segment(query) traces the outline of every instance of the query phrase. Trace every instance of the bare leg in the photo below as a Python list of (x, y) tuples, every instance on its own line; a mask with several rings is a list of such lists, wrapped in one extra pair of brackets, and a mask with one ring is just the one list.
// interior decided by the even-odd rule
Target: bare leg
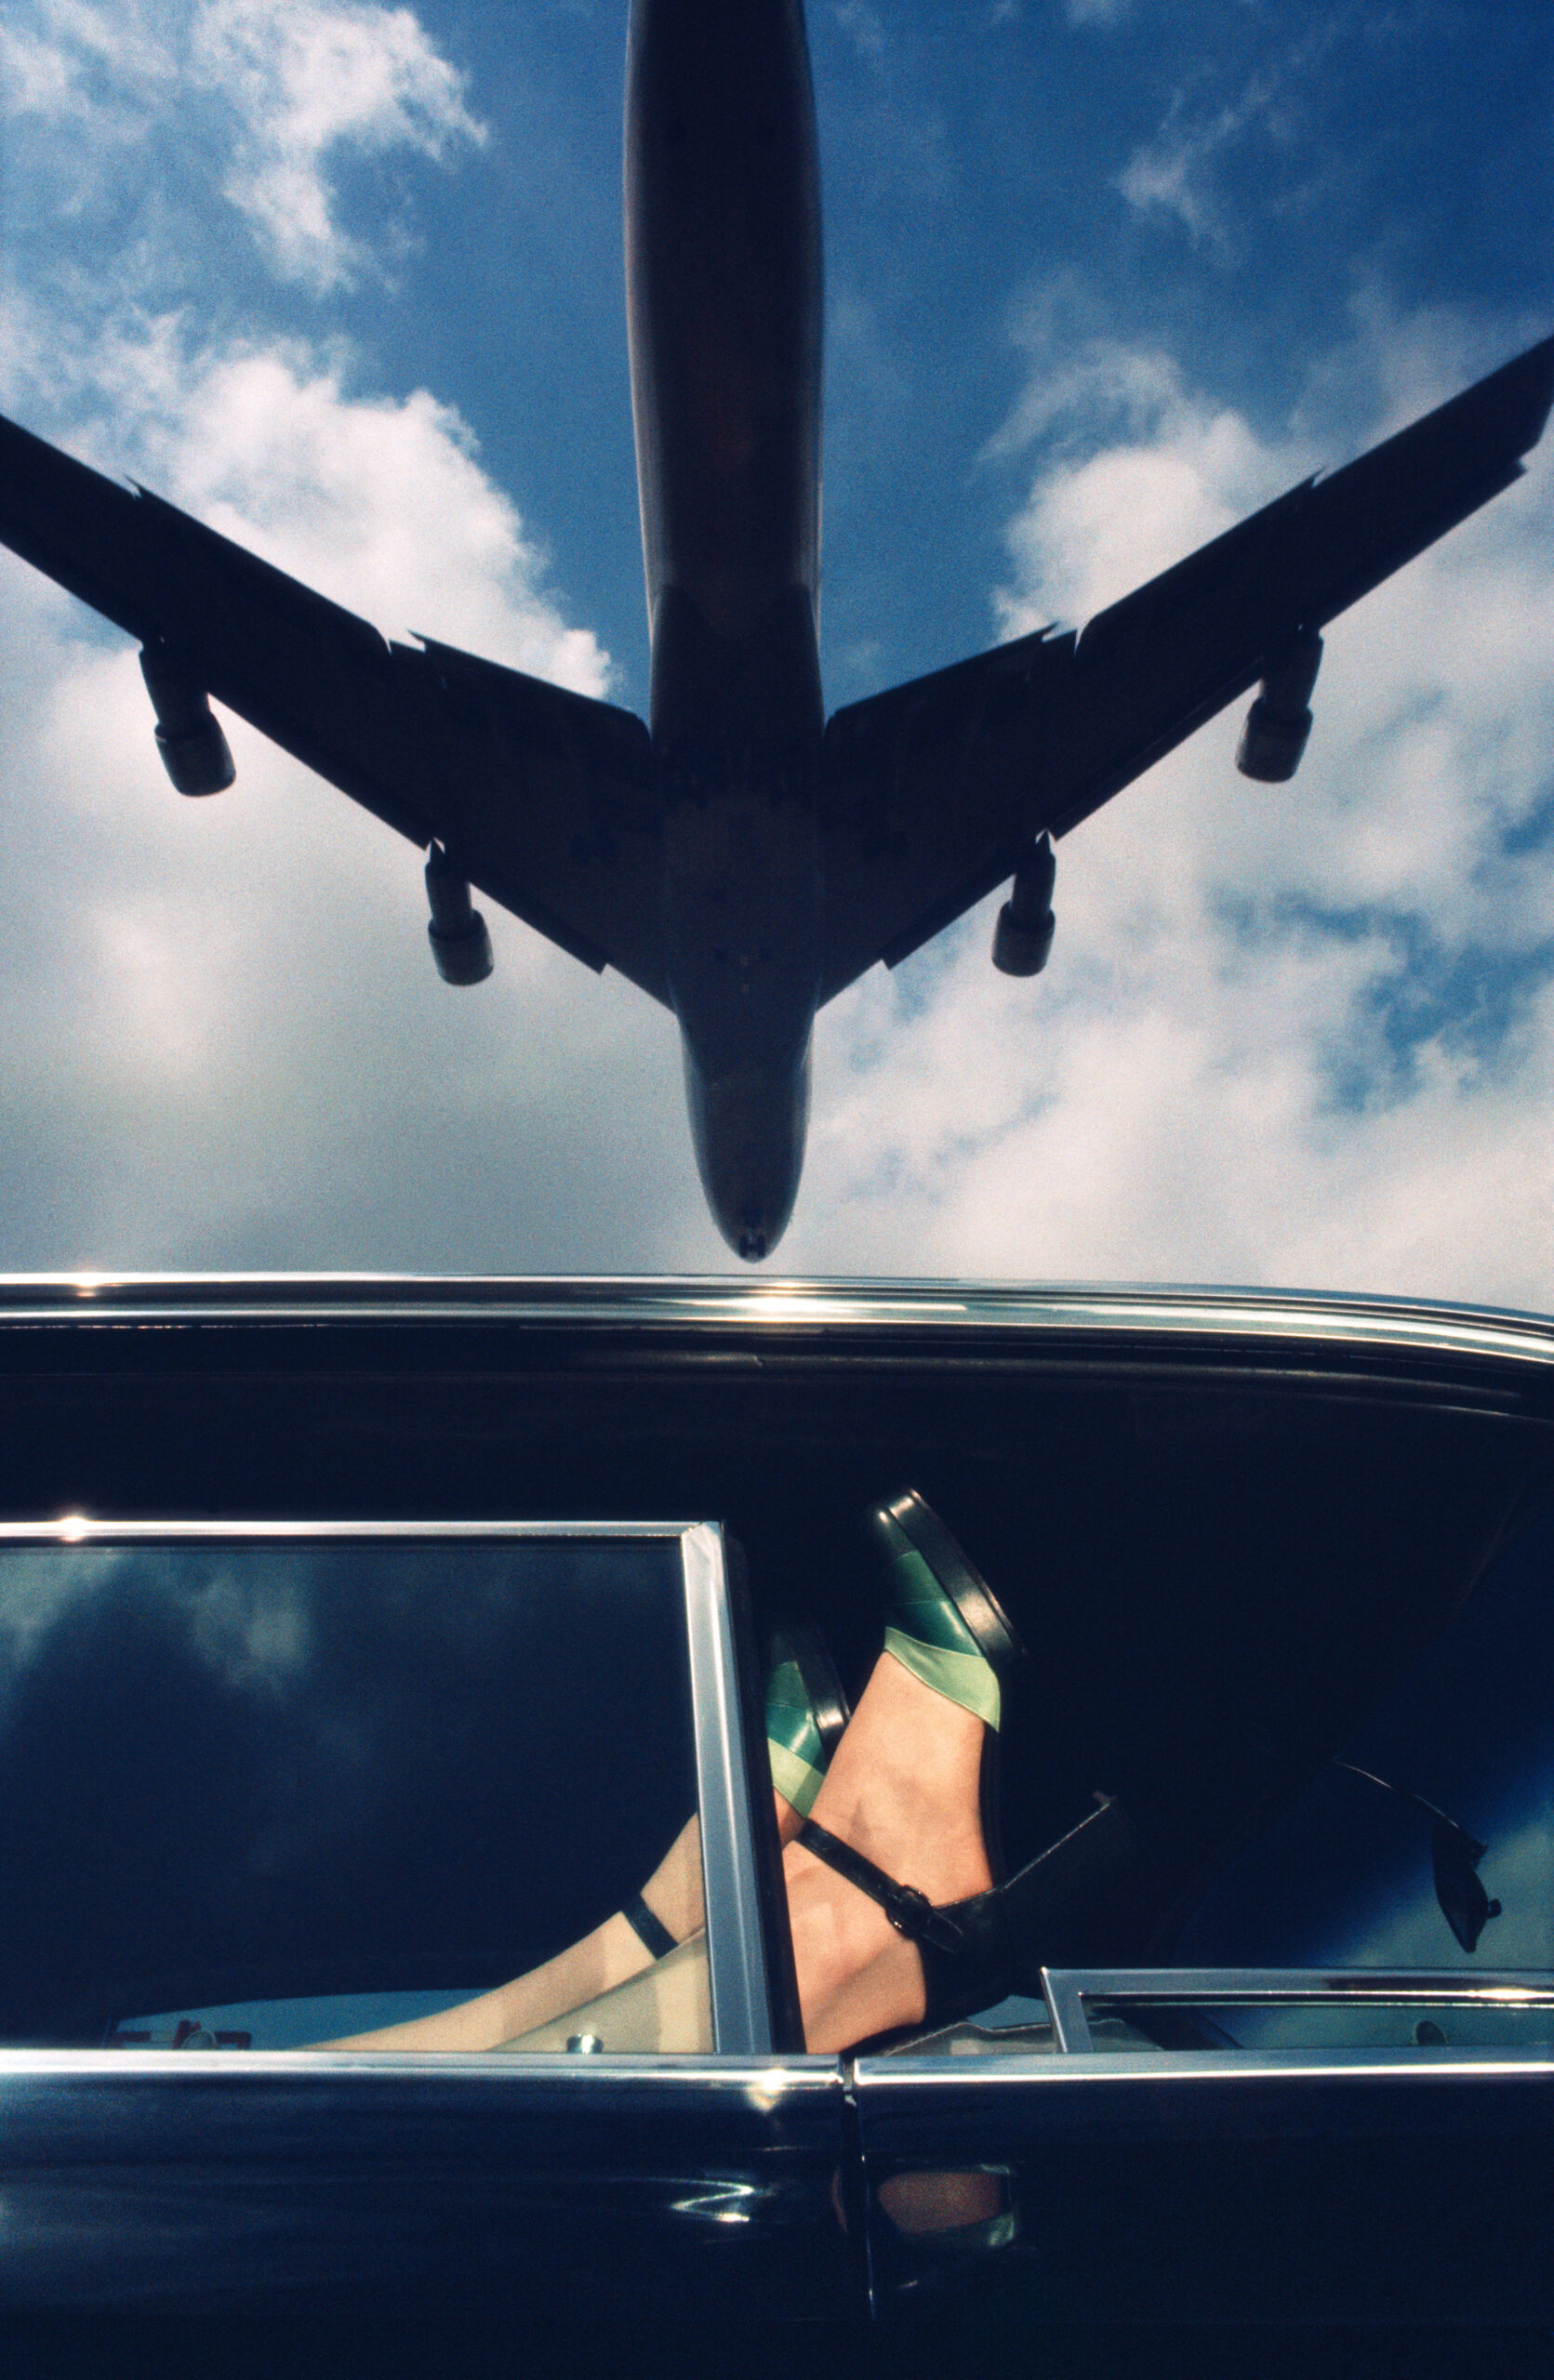
[[(984, 1722), (923, 1685), (888, 1654), (883, 1654), (832, 1759), (812, 1813), (814, 1819), (901, 1883), (915, 1886), (939, 1904), (987, 1890), (993, 1882), (981, 1832), (979, 1792)], [(883, 1909), (794, 1841), (785, 1851), (785, 1873), (805, 2038), (810, 2051), (837, 2052), (880, 2030), (922, 2020), (925, 2004), (922, 1965), (914, 1945), (892, 1927)]]
[[(979, 1789), (984, 1722), (923, 1685), (888, 1654), (883, 1654), (837, 1750), (814, 1806), (816, 1819), (897, 1880), (923, 1890), (933, 1903), (953, 1901), (988, 1888), (992, 1880), (980, 1828)], [(835, 2052), (888, 2028), (922, 2021), (925, 2005), (922, 1965), (914, 1945), (893, 1929), (883, 1909), (794, 1841), (801, 1820), (779, 1795), (777, 1805), (805, 2038), (810, 2051)], [(478, 2051), (490, 2049), (551, 2022), (646, 1968), (650, 1955), (624, 1917), (618, 1914), (540, 1968), (449, 2011), (319, 2046)], [(681, 1941), (703, 1923), (698, 1823), (691, 1819), (644, 1891), (644, 1900)]]
[[(649, 1965), (652, 1956), (626, 1917), (618, 1911), (589, 1935), (529, 1973), (445, 2011), (312, 2046), (357, 2049), (485, 2051), (533, 2030), (632, 1977)], [(691, 1818), (644, 1889), (642, 1897), (678, 1943), (699, 1932), (704, 1923), (698, 1818)], [(780, 1839), (787, 1844), (802, 1821), (783, 1796), (775, 1795)]]
[[(960, 1900), (992, 1883), (980, 1827), (979, 1783), (985, 1729), (982, 1721), (925, 1686), (886, 1653), (882, 1657), (837, 1751), (814, 1807), (817, 1819), (902, 1883), (914, 1884), (936, 1902)], [(883, 1910), (795, 1841), (799, 1819), (778, 1815), (787, 1842), (784, 1869), (806, 2042), (811, 2051), (837, 2051), (890, 2027), (920, 2021), (925, 2012), (923, 1970), (916, 1949), (892, 1928)], [(619, 2006), (607, 2002), (586, 2012), (609, 2046), (617, 2040)], [(505, 2043), (509, 2048), (560, 2047), (559, 2027), (546, 2034)], [(575, 2003), (567, 2022), (579, 2018)]]

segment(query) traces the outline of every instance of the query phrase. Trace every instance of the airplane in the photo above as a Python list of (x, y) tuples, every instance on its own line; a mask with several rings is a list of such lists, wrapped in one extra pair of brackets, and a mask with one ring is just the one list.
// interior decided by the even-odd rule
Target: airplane
[(750, 1262), (769, 1255), (790, 1222), (804, 1161), (815, 1013), (880, 960), (893, 967), (1003, 882), (992, 963), (1014, 976), (1040, 972), (1053, 945), (1055, 843), (1229, 703), (1255, 687), (1237, 762), (1253, 780), (1288, 782), (1304, 753), (1325, 625), (1519, 477), (1554, 402), (1554, 338), (1547, 338), (1341, 470), (1307, 481), (1070, 633), (1043, 629), (826, 715), (818, 658), (823, 259), (816, 116), (802, 0), (631, 0), (628, 28), (624, 195), (627, 321), (651, 649), (649, 720), (424, 638), (405, 646), (139, 487), (120, 486), (12, 423), (0, 423), (0, 540), (139, 641), (162, 760), (180, 793), (220, 791), (235, 775), (213, 697), (425, 851), (432, 949), (444, 980), (469, 985), (491, 972), (490, 941), (472, 886), (597, 972), (612, 965), (678, 1019), (694, 1149), (710, 1210), (729, 1245)]

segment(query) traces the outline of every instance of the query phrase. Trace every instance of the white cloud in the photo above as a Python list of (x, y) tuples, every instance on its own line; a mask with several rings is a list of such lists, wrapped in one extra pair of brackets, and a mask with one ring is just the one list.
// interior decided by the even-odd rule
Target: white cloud
[[(1334, 628), (1308, 764), (1291, 792), (1248, 787), (1230, 766), (1237, 722), (1221, 720), (1063, 845), (1054, 967), (1038, 985), (1008, 983), (987, 964), (993, 904), (890, 977), (877, 971), (819, 1021), (813, 1149), (784, 1267), (1288, 1280), (1554, 1303), (1554, 1005), (1543, 970), (1554, 935), (1549, 868), (1534, 835), (1554, 736), (1548, 456), (1530, 479)], [(692, 1170), (672, 1022), (613, 975), (597, 982), (514, 921), (491, 913), (498, 975), (469, 995), (434, 981), (416, 853), (234, 722), (239, 785), (212, 802), (180, 802), (162, 778), (134, 655), (33, 574), (0, 556), (6, 671), (0, 736), (13, 864), (0, 888), (7, 1052), (0, 1087), (0, 1263), (46, 1264), (724, 1265)], [(549, 586), (533, 534), (487, 475), (458, 414), (428, 391), (365, 392), (347, 352), (271, 336), (199, 336), (162, 287), (141, 310), (9, 301), (7, 384), (26, 418), (110, 470), (134, 474), (395, 634), (419, 628), (590, 690), (604, 684), (608, 659)], [(1030, 388), (988, 452), (1030, 471), (996, 606), (1003, 628), (1089, 613), (1322, 462), (1339, 460), (1514, 348), (1514, 331), (1362, 309), (1345, 350), (1317, 363), (1287, 430), (1249, 421), (1164, 352), (1108, 338), (1059, 303), (1029, 326)], [(180, 136), (195, 100), (214, 162), (283, 265), (321, 288), (361, 268), (330, 180), (346, 152), (445, 154), (474, 138), (462, 88), (405, 10), (212, 2), (192, 17), (37, 0), (11, 50), (12, 88), (83, 157), (177, 90)], [(145, 168), (164, 179), (174, 129)]]
[[(599, 980), (487, 903), (497, 975), (467, 994), (440, 985), (430, 959), (418, 853), (235, 721), (227, 721), (239, 783), (216, 800), (180, 801), (162, 775), (133, 649), (36, 574), (0, 554), (0, 649), (27, 662), (0, 675), (0, 765), (18, 863), (0, 888), (0, 978), (8, 1034), (0, 1083), (0, 1266), (377, 1264), (390, 1268), (683, 1264), (719, 1248), (696, 1188), (672, 1022), (614, 975)], [(396, 635), (418, 629), (589, 692), (608, 683), (609, 659), (547, 586), (543, 555), (453, 409), (426, 390), (364, 390), (349, 348), (276, 336), (251, 290), (244, 337), (212, 331), (212, 275), (197, 246), (183, 276), (174, 218), (128, 227), (141, 270), (129, 271), (124, 223), (107, 203), (64, 279), (28, 272), (29, 249), (12, 248), (1, 402), (107, 472), (146, 483)], [(406, 12), (360, 7), (166, 9), (164, 46), (130, 47), (151, 20), (80, 1), (39, 0), (24, 22), (60, 68), (29, 85), (56, 110), (34, 117), (29, 205), (41, 226), (81, 158), (101, 159), (139, 107), (151, 129), (137, 167), (147, 187), (213, 195), (232, 150), (233, 99), (249, 166), (290, 155), (324, 186), (340, 144), (398, 139), (429, 152), (469, 135), (458, 86)], [(328, 240), (295, 251), (322, 280), (340, 258), (332, 201), (299, 218)], [(131, 171), (128, 150), (103, 171), (111, 203)], [(203, 85), (190, 68), (192, 27), (203, 42)]]
[[(26, 276), (32, 258), (69, 225), (79, 238), (97, 209), (110, 209), (144, 183), (158, 117), (179, 87), (178, 45), (183, 0), (153, 13), (139, 0), (17, 0), (0, 18), (0, 104), (4, 107), (7, 278), (13, 287)], [(91, 279), (96, 259), (77, 252), (70, 268), (78, 283)], [(120, 240), (112, 266), (121, 282), (130, 264)]]
[[(1310, 756), (1292, 791), (1250, 787), (1231, 767), (1237, 720), (1222, 718), (1062, 845), (1055, 962), (1039, 984), (1009, 983), (987, 962), (993, 904), (891, 976), (878, 970), (819, 1020), (813, 1146), (784, 1269), (1285, 1281), (1554, 1305), (1554, 994), (1543, 971), (1554, 929), (1547, 856), (1515, 845), (1532, 828), (1554, 740), (1548, 463), (1332, 629)], [(11, 1263), (708, 1266), (724, 1262), (693, 1182), (672, 1023), (612, 975), (598, 981), (498, 912), (494, 983), (461, 996), (432, 980), (416, 853), (234, 722), (239, 786), (210, 803), (180, 803), (163, 781), (132, 653), (81, 637), (80, 615), (33, 574), (10, 566), (6, 643), (33, 665), (7, 689), (13, 848), (31, 856), (3, 892), (9, 1046), (3, 1196)], [(95, 406), (94, 458), (137, 474), (394, 632), (418, 626), (583, 686), (601, 684), (605, 659), (549, 597), (520, 521), (485, 477), (458, 417), (423, 392), (398, 402), (352, 395), (341, 361), (294, 346), (194, 347), (177, 321), (130, 319), (71, 356), (66, 410)], [(1195, 388), (1169, 356), (1095, 342), (1012, 422), (1000, 449), (1044, 458), (1010, 531), (1005, 623), (1089, 612), (1325, 458), (1320, 372), (1289, 437), (1275, 438)], [(1381, 315), (1359, 326), (1353, 372), (1390, 417), (1395, 386), (1434, 385), (1415, 325), (1397, 343)], [(1431, 1010), (1432, 983), (1469, 971)]]
[(1216, 194), (1212, 188), (1211, 166), (1217, 153), (1241, 131), (1247, 119), (1243, 109), (1226, 107), (1215, 112), (1208, 120), (1187, 126), (1174, 116), (1150, 141), (1136, 151), (1117, 180), (1121, 193), (1136, 213), (1175, 216), (1194, 237), (1217, 246), (1224, 243), (1225, 232)]
[[(126, 312), (106, 324), (97, 338), (52, 348), (31, 374), (20, 358), (12, 370), (65, 417), (85, 418), (87, 434), (74, 442), (100, 469), (133, 478), (402, 639), (420, 629), (586, 693), (604, 692), (610, 666), (591, 632), (567, 626), (542, 586), (544, 561), (510, 501), (481, 470), (474, 440), (456, 410), (419, 389), (403, 399), (349, 393), (346, 353), (295, 341), (244, 341), (203, 348), (192, 342), (181, 317)], [(46, 341), (47, 321), (17, 313), (12, 322)]]
[[(1331, 8), (1280, 13), (1277, 33), (1271, 14), (1259, 30), (1256, 11), (1242, 11), (1243, 25), (1230, 29), (1222, 57), (1207, 46), (1173, 95), (1158, 130), (1136, 149), (1114, 185), (1136, 214), (1181, 224), (1196, 245), (1221, 260), (1245, 261), (1238, 235), (1253, 219), (1232, 194), (1233, 182), (1255, 155), (1257, 193), (1254, 207), (1266, 224), (1280, 213), (1306, 212), (1335, 164), (1331, 134), (1324, 134), (1331, 88), (1352, 79), (1351, 45), (1390, 46), (1400, 30), (1396, 11)], [(1236, 32), (1251, 36), (1259, 63), (1246, 72), (1247, 46)]]
[[(24, 859), (0, 889), (7, 1062), (0, 1083), (0, 1266), (352, 1263), (486, 1268), (672, 1263), (708, 1242), (688, 1146), (672, 1023), (616, 976), (599, 980), (487, 904), (498, 974), (478, 991), (454, 993), (434, 979), (417, 851), (231, 719), (238, 785), (211, 801), (180, 801), (162, 775), (133, 649), (23, 565), (0, 555), (0, 642), (29, 664), (7, 673), (0, 732), (10, 836)], [(69, 341), (34, 372), (73, 427), (69, 443), (109, 469), (127, 470), (392, 632), (418, 628), (588, 691), (604, 685), (608, 659), (549, 594), (521, 520), (482, 470), (458, 416), (420, 390), (402, 400), (352, 394), (341, 361), (294, 343), (197, 346), (177, 320), (126, 317), (99, 339)]]
[[(808, 1185), (785, 1258), (803, 1265), (1057, 1277), (1229, 1279), (1445, 1294), (1537, 1307), (1554, 1305), (1554, 867), (1537, 832), (1554, 745), (1554, 566), (1548, 457), (1536, 456), (1531, 477), (1331, 628), (1310, 753), (1293, 789), (1254, 787), (1231, 765), (1240, 714), (1215, 722), (1061, 845), (1052, 970), (1036, 985), (1001, 979), (986, 956), (995, 903), (891, 977), (875, 972), (821, 1019), (818, 1061), (824, 1070)], [(1043, 461), (1008, 533), (1013, 573), (997, 603), (1009, 631), (1062, 615), (1077, 622), (1327, 458), (1314, 402), (1292, 436), (1276, 440), (1191, 387), (1168, 357), (1096, 343), (1054, 391), (1033, 393), (1003, 441), (1004, 453), (1033, 442)], [(1374, 388), (1397, 377), (1395, 358), (1371, 358)], [(1379, 314), (1359, 337), (1388, 344)]]
[(343, 362), (296, 343), (193, 350), (175, 319), (119, 325), (97, 351), (97, 386), (114, 400), (113, 443), (118, 464), (219, 530), (404, 639), (418, 629), (592, 694), (605, 691), (610, 667), (591, 632), (567, 626), (542, 588), (543, 557), (525, 536), (515, 508), (481, 470), (473, 439), (457, 412), (421, 389), (402, 399), (348, 394)]
[[(1087, 341), (1056, 375), (1040, 374), (989, 451), (1004, 455), (1064, 432), (1089, 443), (1098, 430), (1113, 431), (1109, 442), (1040, 481), (1006, 534), (1016, 576), (996, 598), (1003, 631), (1012, 637), (1056, 617), (1081, 621), (1228, 527), (1304, 473), (1287, 448), (1276, 454), (1261, 443), (1242, 416), (1188, 389), (1175, 361), (1161, 351), (1132, 350), (1115, 339)], [(1036, 344), (1039, 356), (1048, 351), (1045, 335)]]
[(456, 141), (484, 142), (486, 131), (464, 105), (464, 78), (434, 47), (413, 12), (364, 0), (202, 0), (192, 28), (191, 55), (194, 78), (223, 94), (236, 113), (240, 135), (224, 186), (228, 199), (251, 219), (279, 271), (321, 292), (351, 280), (368, 258), (368, 249), (341, 231), (328, 167), (335, 152), (347, 148), (370, 155), (399, 147), (440, 160)]
[(33, 0), (0, 22), (0, 78), (4, 78), (7, 111), (13, 117), (34, 116), (54, 124), (90, 122), (100, 135), (115, 101), (153, 99), (177, 72), (166, 31), (166, 11), (151, 12), (140, 0), (116, 0), (112, 7), (98, 0)]
[(0, 888), (7, 1059), (0, 1088), (0, 1267), (379, 1265), (390, 1269), (534, 1269), (672, 1263), (699, 1218), (671, 1021), (614, 975), (599, 980), (487, 903), (497, 975), (473, 992), (438, 984), (426, 944), (419, 853), (230, 718), (238, 784), (212, 800), (180, 801), (163, 777), (132, 648), (80, 641), (79, 615), (8, 562), (0, 568), (4, 648), (28, 653), (26, 681), (10, 689), (3, 734), (11, 838), (25, 859)]
[(1285, 60), (1285, 72), (1252, 75), (1233, 99), (1219, 103), (1178, 91), (1159, 131), (1136, 150), (1118, 178), (1116, 188), (1137, 214), (1177, 218), (1196, 242), (1224, 255), (1231, 246), (1230, 223), (1219, 185), (1218, 168), (1226, 153), (1250, 135), (1276, 140), (1285, 136), (1287, 99), (1281, 99), (1294, 60)]
[[(367, 0), (172, 0), (153, 10), (139, 0), (20, 0), (0, 33), (0, 73), (12, 122), (56, 137), (28, 152), (25, 172), (11, 158), (12, 227), (81, 215), (94, 204), (112, 211), (133, 188), (168, 246), (168, 225), (182, 225), (171, 245), (202, 245), (217, 191), (246, 221), (272, 271), (320, 295), (350, 285), (404, 244), (401, 221), (384, 212), (367, 233), (342, 224), (338, 181), (342, 162), (400, 152), (445, 162), (457, 147), (484, 144), (487, 131), (466, 106), (465, 77), (439, 53), (413, 11)], [(116, 224), (110, 272), (121, 286), (136, 264)], [(178, 144), (163, 145), (175, 111)], [(189, 258), (162, 254), (163, 268)]]
[(282, 1578), (218, 1548), (203, 1559), (188, 1553), (166, 1589), (167, 1599), (187, 1628), (190, 1650), (217, 1675), (229, 1693), (257, 1697), (261, 1694), (296, 1702), (299, 1687), (313, 1659), (314, 1588), (307, 1554), (294, 1558)]

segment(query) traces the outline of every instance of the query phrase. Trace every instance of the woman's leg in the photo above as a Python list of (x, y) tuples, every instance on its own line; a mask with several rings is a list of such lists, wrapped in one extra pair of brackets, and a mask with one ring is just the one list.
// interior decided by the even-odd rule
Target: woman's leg
[[(652, 1963), (653, 1954), (626, 1915), (618, 1911), (589, 1935), (525, 1975), (452, 2008), (363, 2033), (312, 2045), (320, 2047), (484, 2051), (526, 2034), (634, 1977)], [(678, 1943), (698, 1933), (704, 1923), (698, 1818), (690, 1818), (642, 1892), (647, 1910)], [(789, 1844), (802, 1821), (800, 1813), (779, 1793), (774, 1794), (780, 1839)]]
[[(690, 1819), (640, 1895), (646, 1919), (639, 1924), (623, 1910), (536, 1970), (446, 2011), (320, 2045), (354, 2048), (485, 2050), (534, 2031), (641, 1975), (671, 1944), (683, 1943), (698, 1934), (704, 1923), (698, 1821)], [(830, 1752), (846, 1722), (846, 1704), (824, 1644), (811, 1628), (800, 1625), (777, 1632), (769, 1643), (765, 1704), (767, 1748), (780, 1843), (789, 1844), (816, 1800)]]
[[(883, 1653), (827, 1769), (811, 1814), (817, 1821), (899, 1882), (918, 1887), (934, 1904), (955, 1901), (989, 1888), (992, 1879), (981, 1831), (979, 1789), (985, 1724)], [(921, 2021), (924, 2012), (923, 1971), (914, 1945), (893, 1928), (883, 1910), (795, 1841), (801, 1816), (778, 1794), (777, 1801), (802, 2013), (809, 2050), (836, 2053), (879, 2031)], [(486, 2051), (535, 2030), (642, 1972), (652, 1957), (624, 1916), (617, 1913), (591, 1935), (531, 1973), (446, 2012), (319, 2046)], [(682, 1941), (702, 1924), (699, 1829), (690, 1820), (643, 1893), (653, 1913)]]
[[(992, 1879), (980, 1823), (980, 1777), (985, 1728), (983, 1720), (928, 1686), (887, 1652), (881, 1656), (827, 1771), (812, 1812), (815, 1820), (902, 1884), (917, 1887), (936, 1905), (966, 1897), (990, 1887)], [(795, 1841), (783, 1855), (805, 2043), (811, 2051), (838, 2052), (877, 2032), (923, 2020), (925, 2000), (922, 1964), (914, 1945), (893, 1928), (883, 1909)]]
[[(931, 1688), (888, 1653), (882, 1656), (813, 1803), (814, 1818), (903, 1884), (914, 1884), (936, 1902), (955, 1901), (986, 1889), (992, 1882), (981, 1832), (979, 1795), (983, 1720)], [(813, 2051), (838, 2052), (879, 2031), (921, 2020), (924, 2013), (923, 1974), (916, 1949), (892, 1927), (883, 1909), (795, 1841), (800, 1814), (778, 1807), (785, 1841), (785, 1876), (806, 2045)], [(645, 2012), (617, 1997), (569, 2007), (566, 2027), (597, 2031), (606, 2046), (687, 2046), (684, 2025), (639, 2041)], [(508, 2048), (560, 2048), (559, 2027), (504, 2040)]]

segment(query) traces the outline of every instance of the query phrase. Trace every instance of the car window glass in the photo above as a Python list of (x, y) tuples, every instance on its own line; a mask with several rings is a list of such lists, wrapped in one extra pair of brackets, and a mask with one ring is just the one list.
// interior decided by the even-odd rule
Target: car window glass
[[(1494, 1560), (1455, 1618), (1406, 1670), (1347, 1743), (1210, 1883), (1175, 1937), (1149, 1964), (1220, 1977), (1220, 1989), (1198, 2002), (1127, 1992), (1085, 1994), (1086, 2048), (1096, 2052), (1159, 2049), (1429, 2054), (1465, 2050), (1542, 2056), (1554, 2048), (1554, 2008), (1545, 1990), (1554, 1973), (1554, 1512), (1546, 1509)], [(954, 2027), (899, 2044), (901, 2055), (1056, 2054), (1050, 2014), (1041, 1999), (1016, 1995)], [(1228, 1978), (1245, 1969), (1310, 1975), (1311, 1994), (1225, 1999)], [(1379, 1984), (1389, 1974), (1414, 1981), (1389, 2000)], [(1354, 1976), (1354, 1991), (1326, 1990), (1322, 1977)], [(1439, 1997), (1421, 1988), (1439, 1975)]]
[[(1554, 1970), (1554, 1512), (1546, 1510), (1491, 1566), (1462, 1609), (1358, 1728), (1311, 1782), (1225, 1871), (1202, 1901), (1173, 1949), (1172, 1963), (1193, 1966), (1441, 1968), (1470, 1977), (1481, 1969)], [(1441, 1898), (1458, 1897), (1473, 1876), (1481, 1887), (1479, 1933), (1471, 1950), (1455, 1935)], [(1464, 1853), (1438, 1878), (1435, 1810), (1482, 1853), (1474, 1862)]]
[[(10, 1546), (0, 1552), (0, 2040), (11, 2044), (287, 2048), (399, 2028), (383, 2048), (560, 2048), (611, 2023), (614, 2048), (699, 2049), (711, 2043), (684, 1601), (678, 1540), (494, 1536), (225, 1539)], [(663, 1929), (684, 1946), (658, 1958), (620, 1914), (646, 1886)]]

